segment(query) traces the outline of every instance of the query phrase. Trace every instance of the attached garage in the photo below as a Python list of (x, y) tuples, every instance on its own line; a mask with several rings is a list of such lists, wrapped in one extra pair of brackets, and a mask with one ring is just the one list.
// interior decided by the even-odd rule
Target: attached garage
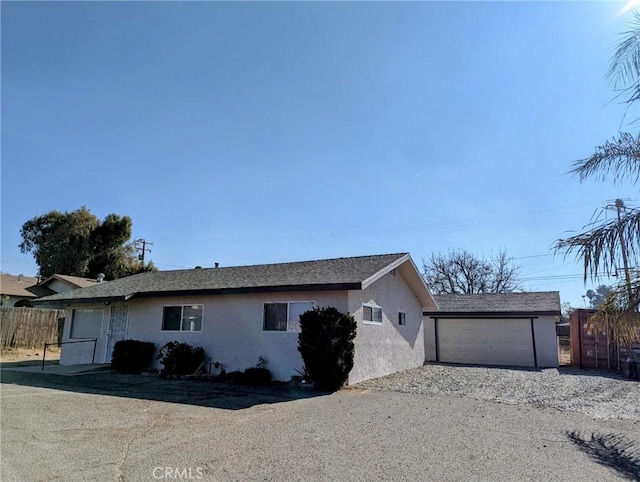
[(469, 295), (437, 295), (433, 297), (441, 310), (425, 313), (425, 347), (431, 347), (431, 353), (427, 353), (427, 361), (450, 363), (526, 367), (557, 367), (558, 363), (555, 330), (555, 322), (560, 313), (559, 292), (535, 293), (481, 294)]

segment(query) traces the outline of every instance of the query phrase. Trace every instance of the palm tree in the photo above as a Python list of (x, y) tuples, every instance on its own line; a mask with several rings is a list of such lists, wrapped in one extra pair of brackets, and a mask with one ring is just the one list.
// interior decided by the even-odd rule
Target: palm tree
[[(558, 240), (555, 245), (556, 252), (562, 251), (567, 255), (572, 253), (583, 262), (584, 278), (596, 278), (600, 275), (616, 276), (620, 266), (624, 266), (625, 278), (608, 296), (590, 322), (599, 330), (608, 325), (620, 342), (629, 347), (634, 340), (640, 341), (640, 324), (638, 314), (640, 302), (640, 273), (637, 268), (640, 255), (640, 209), (625, 207), (621, 200), (616, 200), (618, 217), (607, 220), (604, 215), (609, 206), (605, 207), (595, 215), (591, 223), (585, 227), (585, 231), (569, 238)], [(630, 179), (636, 186), (640, 180), (640, 135), (624, 132), (594, 149), (594, 154), (573, 163), (570, 173), (577, 176), (581, 182), (590, 178), (602, 181), (611, 180), (616, 184)], [(629, 31), (622, 34), (623, 38), (613, 55), (607, 77), (611, 86), (623, 97), (628, 109), (640, 100), (640, 13), (634, 12)], [(635, 271), (629, 268), (629, 264), (636, 267)], [(631, 125), (639, 120), (633, 119)]]

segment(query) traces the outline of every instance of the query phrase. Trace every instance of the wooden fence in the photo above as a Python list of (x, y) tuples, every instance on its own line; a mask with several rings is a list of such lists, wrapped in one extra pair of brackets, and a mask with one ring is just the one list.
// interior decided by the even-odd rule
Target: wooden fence
[(45, 309), (22, 307), (0, 307), (0, 346), (5, 347), (32, 348), (40, 348), (46, 343), (57, 343), (61, 334), (65, 314), (64, 310)]

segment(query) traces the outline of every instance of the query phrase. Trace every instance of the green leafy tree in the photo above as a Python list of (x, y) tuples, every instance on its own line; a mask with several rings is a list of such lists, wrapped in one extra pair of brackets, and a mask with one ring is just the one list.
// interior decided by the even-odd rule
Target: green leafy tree
[(351, 314), (345, 314), (332, 307), (326, 308), (318, 308), (303, 313), (300, 317), (301, 332), (298, 341), (298, 348), (304, 362), (307, 373), (318, 388), (324, 390), (337, 390), (346, 382), (354, 362), (354, 339), (356, 335), (357, 323)]
[(568, 322), (570, 318), (571, 313), (573, 313), (577, 308), (571, 305), (571, 303), (567, 301), (561, 303), (561, 322)]
[(57, 273), (79, 276), (94, 277), (104, 272), (106, 279), (113, 279), (143, 271), (156, 270), (152, 263), (142, 266), (138, 261), (130, 241), (132, 230), (132, 220), (127, 216), (122, 217), (115, 214), (109, 214), (102, 222), (84, 206), (78, 210), (70, 212), (51, 211), (43, 215), (35, 217), (24, 223), (21, 230), (22, 242), (19, 246), (23, 253), (32, 253), (39, 268), (39, 274), (44, 277)]
[(591, 289), (587, 290), (585, 296), (589, 299), (590, 307), (597, 309), (605, 300), (608, 294), (613, 290), (612, 286), (602, 284), (597, 286), (595, 290)]
[(521, 283), (519, 279), (519, 273), (520, 267), (515, 265), (504, 250), (500, 251), (498, 255), (489, 259), (479, 258), (463, 249), (451, 251), (447, 254), (433, 253), (428, 260), (423, 260), (423, 276), (431, 291), (436, 294), (465, 294), (488, 293), (506, 293), (521, 290)]

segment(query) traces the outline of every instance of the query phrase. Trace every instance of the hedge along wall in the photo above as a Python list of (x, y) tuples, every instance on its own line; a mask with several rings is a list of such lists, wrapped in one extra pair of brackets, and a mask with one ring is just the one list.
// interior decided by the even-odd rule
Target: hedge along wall
[(0, 307), (0, 346), (5, 347), (28, 348), (41, 348), (46, 343), (57, 343), (59, 339), (59, 329), (62, 325), (65, 314), (64, 310), (45, 309), (22, 307)]

